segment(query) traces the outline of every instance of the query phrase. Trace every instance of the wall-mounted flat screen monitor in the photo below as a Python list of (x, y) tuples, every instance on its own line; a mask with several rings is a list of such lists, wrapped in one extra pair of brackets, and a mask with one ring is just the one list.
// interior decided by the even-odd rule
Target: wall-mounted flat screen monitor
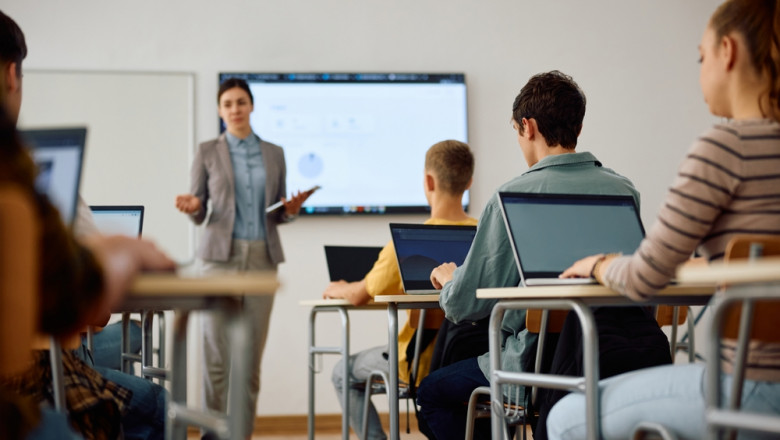
[[(422, 188), (425, 153), (430, 146), (442, 140), (451, 139), (467, 142), (467, 98), (465, 78), (461, 73), (219, 73), (219, 83), (232, 76), (247, 80), (254, 99), (254, 111), (249, 119), (254, 131), (260, 138), (284, 147), (287, 170), (287, 189), (289, 193), (318, 185), (322, 188), (312, 195), (303, 206), (301, 214), (359, 214), (424, 213), (430, 211)], [(463, 199), (464, 207), (468, 207), (469, 197), (467, 192)], [(220, 119), (220, 131), (226, 128)]]

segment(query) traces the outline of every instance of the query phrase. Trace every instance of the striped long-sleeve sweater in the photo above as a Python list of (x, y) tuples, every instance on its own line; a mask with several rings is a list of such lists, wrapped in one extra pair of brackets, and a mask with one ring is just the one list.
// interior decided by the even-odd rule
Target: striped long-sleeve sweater
[[(614, 259), (602, 276), (606, 285), (636, 300), (646, 299), (668, 284), (678, 266), (689, 258), (695, 250), (710, 261), (722, 259), (728, 242), (736, 235), (746, 233), (780, 235), (780, 123), (765, 119), (733, 122), (714, 126), (694, 143), (680, 167), (675, 181), (667, 195), (657, 220), (635, 254)], [(780, 349), (765, 346), (762, 354), (756, 353), (774, 366), (773, 371), (750, 375), (775, 380), (780, 379)]]

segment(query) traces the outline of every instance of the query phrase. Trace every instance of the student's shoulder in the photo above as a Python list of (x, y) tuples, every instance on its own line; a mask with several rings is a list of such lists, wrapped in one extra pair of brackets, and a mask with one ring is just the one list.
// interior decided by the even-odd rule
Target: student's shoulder
[(721, 124), (717, 124), (702, 133), (694, 144), (692, 149), (718, 149), (735, 156), (739, 157), (743, 154), (757, 153), (756, 148), (760, 150), (764, 147), (776, 147), (777, 144), (775, 140), (780, 139), (780, 123), (764, 119), (760, 120), (733, 121)]

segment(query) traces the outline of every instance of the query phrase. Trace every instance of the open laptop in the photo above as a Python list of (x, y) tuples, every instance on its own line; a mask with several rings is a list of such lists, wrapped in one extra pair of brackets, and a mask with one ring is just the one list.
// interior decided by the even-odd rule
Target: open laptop
[(433, 269), (444, 263), (453, 262), (458, 266), (462, 265), (467, 255), (476, 232), (476, 226), (434, 225), (390, 223), (390, 228), (403, 285), (406, 294), (421, 294), (438, 293), (430, 281), (430, 275)]
[(140, 238), (142, 233), (144, 214), (144, 206), (140, 205), (94, 205), (90, 207), (97, 228), (100, 233), (106, 235), (121, 235)]
[(377, 259), (382, 247), (360, 246), (342, 246), (326, 245), (324, 246), (330, 281), (336, 281), (343, 280), (349, 282), (361, 281), (372, 268)]
[(557, 276), (579, 259), (599, 253), (616, 253), (631, 254), (637, 249), (644, 236), (644, 229), (633, 196), (623, 196), (518, 193), (500, 192), (501, 209), (523, 285), (590, 284), (596, 281), (590, 278), (577, 278), (561, 279)]
[(26, 143), (31, 149), (33, 158), (38, 167), (38, 173), (35, 184), (38, 191), (47, 195), (52, 203), (59, 211), (66, 225), (72, 225), (76, 215), (86, 136), (86, 128), (82, 127), (70, 128), (22, 130), (21, 133)]

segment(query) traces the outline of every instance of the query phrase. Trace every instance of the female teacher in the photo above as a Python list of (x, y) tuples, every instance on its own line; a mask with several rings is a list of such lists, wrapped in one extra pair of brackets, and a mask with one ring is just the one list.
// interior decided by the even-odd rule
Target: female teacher
[[(286, 200), (286, 167), (282, 148), (260, 139), (251, 129), (249, 117), (253, 109), (253, 97), (247, 83), (243, 79), (229, 78), (220, 85), (217, 98), (219, 114), (226, 126), (226, 131), (216, 139), (202, 143), (197, 150), (191, 171), (191, 194), (177, 195), (176, 208), (189, 215), (194, 224), (201, 224), (207, 217), (207, 206), (211, 200), (211, 211), (203, 234), (198, 256), (202, 273), (237, 272), (252, 270), (276, 270), (278, 264), (284, 261), (277, 225), (295, 217), (309, 193), (299, 193)], [(229, 344), (223, 319), (219, 314), (205, 313), (203, 322), (205, 370), (204, 381), (206, 405), (213, 410), (226, 413), (230, 366)], [(246, 350), (252, 361), (251, 374), (245, 397), (248, 424), (245, 433), (251, 436), (260, 384), (260, 365), (269, 325), (273, 296), (245, 297), (243, 305), (250, 319), (251, 332), (250, 343)], [(266, 207), (281, 200), (284, 207), (266, 215)]]

